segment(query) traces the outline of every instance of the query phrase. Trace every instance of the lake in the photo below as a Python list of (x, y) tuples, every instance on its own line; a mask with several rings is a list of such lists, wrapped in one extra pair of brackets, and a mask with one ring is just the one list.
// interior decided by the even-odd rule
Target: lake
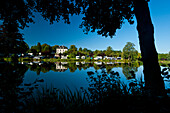
[[(145, 79), (144, 79), (142, 63), (138, 62), (134, 63), (130, 63), (108, 62), (57, 62), (53, 63), (47, 62), (21, 62), (16, 64), (10, 63), (0, 63), (0, 103), (3, 103), (0, 112), (7, 112), (5, 111), (11, 112), (16, 111), (22, 109), (26, 109), (20, 106), (27, 106), (29, 102), (30, 97), (38, 95), (41, 93), (50, 89), (68, 90), (73, 92), (77, 91), (89, 91), (94, 97), (95, 95), (94, 91), (102, 91), (107, 90), (110, 86), (110, 82), (113, 87), (115, 80), (123, 86), (128, 89), (130, 87), (140, 85), (144, 86)], [(170, 68), (168, 66), (164, 67), (161, 66), (161, 69), (165, 72), (161, 74), (164, 79), (165, 87), (168, 91), (170, 88), (169, 72)], [(107, 87), (105, 90), (105, 85)], [(26, 105), (23, 103), (27, 103)]]
[[(121, 82), (127, 84), (133, 81), (144, 81), (143, 71), (143, 67), (141, 63), (126, 63), (106, 62), (57, 62), (53, 63), (47, 62), (32, 62), (26, 63), (22, 62), (18, 64), (5, 64), (1, 63), (2, 74), (12, 74), (16, 75), (16, 79), (20, 79), (19, 83), (17, 83), (18, 86), (23, 88), (28, 87), (32, 87), (36, 85), (37, 87), (42, 88), (49, 88), (51, 87), (56, 88), (62, 90), (68, 88), (72, 90), (78, 89), (78, 90), (82, 87), (88, 90), (89, 84), (88, 78), (89, 80), (88, 72), (93, 72), (95, 77), (96, 74), (100, 75), (102, 71), (105, 71), (108, 75), (112, 72), (118, 72), (119, 74), (119, 78)], [(164, 77), (165, 83), (165, 87), (166, 89), (170, 88), (170, 83), (168, 79)], [(161, 67), (162, 69), (165, 67)]]
[[(142, 80), (144, 80), (142, 71), (143, 69), (142, 65), (138, 64), (129, 64), (117, 63), (109, 62), (105, 63), (101, 62), (93, 62), (89, 63), (81, 62), (65, 62), (47, 63), (43, 63), (43, 64), (36, 62), (38, 63), (30, 64), (26, 64), (28, 67), (28, 69), (25, 74), (23, 80), (24, 78), (22, 85), (27, 84), (31, 84), (35, 82), (37, 80), (43, 80), (45, 81), (38, 84), (42, 87), (48, 86), (46, 87), (50, 88), (48, 87), (53, 87), (59, 89), (64, 89), (67, 87), (71, 89), (72, 90), (79, 89), (82, 87), (86, 89), (88, 88), (89, 84), (87, 79), (89, 78), (87, 72), (92, 72), (96, 73), (94, 75), (98, 73), (101, 74), (102, 70), (105, 70), (107, 73), (108, 74), (113, 71), (119, 73), (120, 79), (122, 82), (127, 83), (136, 80), (140, 80), (142, 76)], [(129, 73), (133, 71), (135, 74), (135, 76), (131, 76), (133, 75), (131, 73)]]

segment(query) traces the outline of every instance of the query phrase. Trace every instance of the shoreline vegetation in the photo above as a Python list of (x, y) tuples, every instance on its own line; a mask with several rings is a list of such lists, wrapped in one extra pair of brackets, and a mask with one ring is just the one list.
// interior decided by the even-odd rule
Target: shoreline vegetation
[[(143, 62), (139, 60), (132, 61), (127, 59), (119, 60), (106, 60), (108, 59), (104, 60), (103, 59), (101, 60), (96, 60), (88, 58), (86, 59), (78, 59), (74, 58), (66, 59), (62, 59), (50, 58), (40, 59), (26, 58), (18, 58), (18, 62), (32, 62), (36, 61), (41, 62), (76, 62), (74, 61), (79, 62), (85, 62), (83, 61), (88, 62), (111, 62), (124, 63), (128, 63), (139, 62)], [(2, 59), (2, 60), (6, 61), (7, 62), (11, 62), (12, 60), (13, 59), (7, 57)]]
[[(96, 60), (88, 58), (86, 59), (78, 59), (74, 58), (66, 59), (60, 59), (52, 58), (40, 59), (26, 58), (18, 58), (18, 61), (21, 62), (32, 62), (36, 61), (41, 62), (108, 62), (123, 63), (130, 63), (139, 62), (143, 63), (142, 62), (141, 60), (137, 60), (133, 61), (127, 59), (119, 60), (106, 60), (108, 59), (104, 60)], [(161, 66), (164, 65), (170, 65), (170, 61), (164, 60), (160, 60), (158, 61)], [(12, 60), (11, 58), (5, 57), (7, 58), (2, 58), (1, 61), (11, 62)]]

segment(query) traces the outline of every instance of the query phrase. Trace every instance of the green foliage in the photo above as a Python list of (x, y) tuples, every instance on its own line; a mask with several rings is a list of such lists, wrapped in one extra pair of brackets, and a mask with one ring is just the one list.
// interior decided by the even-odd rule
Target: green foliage
[(98, 55), (103, 53), (102, 50), (95, 50), (94, 53), (95, 56), (99, 56)]
[(116, 30), (121, 28), (126, 18), (130, 24), (133, 24), (133, 4), (132, 0), (103, 0), (99, 1), (93, 0), (85, 0), (85, 2), (83, 5), (83, 13), (85, 13), (85, 17), (83, 17), (83, 21), (80, 27), (83, 28), (84, 32), (87, 33), (90, 31), (93, 32), (97, 31), (98, 34), (104, 36), (111, 36), (111, 37), (115, 35)]
[(56, 45), (52, 46), (52, 52), (56, 52), (56, 48), (60, 47), (58, 46), (60, 45)]
[(126, 59), (133, 60), (137, 59), (138, 53), (138, 51), (134, 48), (135, 44), (130, 42), (127, 42), (127, 43), (123, 49), (123, 57)]
[(42, 46), (42, 52), (51, 52), (51, 48), (50, 45), (45, 44), (43, 45)]
[(71, 53), (67, 56), (70, 58), (75, 58), (77, 53), (78, 52), (74, 52), (72, 53)]
[(69, 49), (69, 51), (75, 52), (76, 50), (77, 52), (77, 49), (75, 45), (71, 45)]
[(109, 56), (113, 55), (111, 54), (113, 51), (113, 50), (111, 46), (108, 46), (105, 53), (107, 57), (108, 56)]
[(79, 52), (85, 55), (89, 55), (88, 56), (92, 53), (92, 51), (86, 48), (85, 48), (81, 51), (83, 52), (79, 51)]
[[(41, 45), (38, 41), (37, 45), (31, 47), (31, 49), (26, 52), (31, 52), (35, 54), (39, 53), (40, 52), (48, 53), (52, 52), (52, 47), (50, 45), (46, 44)], [(54, 46), (53, 48), (55, 48)]]
[(77, 54), (78, 53), (77, 48), (75, 45), (71, 45), (69, 49), (69, 50), (64, 53), (65, 55), (67, 53), (69, 58), (75, 58)]
[(166, 60), (168, 58), (168, 54), (158, 54), (158, 59), (161, 60)]
[(169, 52), (167, 60), (169, 60), (170, 62), (170, 52)]
[(83, 51), (82, 50), (81, 46), (79, 49), (79, 52)]
[(41, 52), (41, 45), (38, 41), (37, 48), (37, 52)]

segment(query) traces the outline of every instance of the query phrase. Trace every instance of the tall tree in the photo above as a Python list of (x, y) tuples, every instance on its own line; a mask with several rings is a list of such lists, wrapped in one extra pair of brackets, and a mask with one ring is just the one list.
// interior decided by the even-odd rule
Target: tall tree
[(71, 45), (69, 49), (69, 51), (75, 52), (76, 50), (77, 52), (77, 47), (75, 45)]
[(154, 40), (154, 27), (151, 20), (150, 13), (148, 5), (148, 0), (89, 0), (85, 0), (85, 2), (83, 5), (83, 12), (85, 16), (81, 25), (81, 26), (87, 34), (89, 31), (93, 32), (97, 30), (97, 34), (104, 36), (114, 36), (117, 29), (120, 29), (125, 19), (131, 24), (135, 23), (134, 22), (133, 17), (135, 15), (137, 22), (137, 30), (138, 30), (140, 46), (143, 63), (146, 86), (151, 95), (164, 95), (165, 93), (165, 89), (163, 80), (161, 76), (160, 66), (159, 65), (158, 60), (158, 56), (155, 45)]
[(137, 59), (138, 54), (137, 50), (134, 48), (135, 44), (130, 42), (127, 42), (127, 43), (123, 49), (123, 56), (125, 59), (134, 60), (135, 60), (136, 57)]
[(59, 46), (60, 45), (55, 45), (53, 46), (52, 47), (52, 52), (56, 52), (56, 50)]
[[(19, 45), (23, 40), (22, 34), (19, 31), (19, 29), (23, 29), (28, 23), (33, 22), (32, 17), (32, 13), (31, 9), (32, 9), (34, 5), (29, 3), (32, 1), (30, 0), (26, 2), (25, 0), (17, 0), (17, 2), (12, 0), (8, 0), (4, 1), (1, 0), (0, 3), (0, 18), (1, 22), (0, 23), (3, 28), (3, 32), (1, 33), (4, 34), (0, 36), (2, 42), (4, 47), (3, 48), (7, 47), (5, 53), (15, 53), (17, 52), (17, 48)], [(5, 51), (0, 51), (0, 53), (4, 52)], [(29, 4), (29, 7), (28, 5)]]
[(137, 30), (138, 30), (140, 46), (143, 63), (144, 69), (145, 81), (146, 87), (151, 91), (149, 92), (153, 95), (164, 95), (165, 93), (165, 89), (163, 79), (161, 76), (161, 72), (160, 67), (158, 61), (158, 53), (157, 53), (154, 41), (154, 26), (153, 26), (148, 5), (148, 2), (146, 2), (150, 0), (134, 0), (134, 9), (135, 15), (137, 22)]
[(108, 46), (105, 52), (105, 53), (107, 56), (111, 56), (113, 51), (113, 50), (111, 46)]
[(79, 51), (80, 52), (82, 52), (82, 48), (80, 46)]
[(41, 52), (41, 45), (39, 41), (37, 44), (37, 52)]
[(41, 46), (42, 50), (41, 51), (45, 53), (51, 53), (51, 49), (50, 45), (46, 44), (44, 44)]
[(27, 43), (23, 41), (21, 41), (19, 45), (16, 49), (17, 53), (26, 53), (29, 49), (29, 47)]

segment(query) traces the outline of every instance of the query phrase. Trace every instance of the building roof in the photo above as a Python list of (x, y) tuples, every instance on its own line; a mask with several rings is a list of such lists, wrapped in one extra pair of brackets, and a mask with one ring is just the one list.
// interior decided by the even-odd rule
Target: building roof
[(58, 49), (69, 49), (65, 46), (60, 46), (58, 47), (56, 48)]

